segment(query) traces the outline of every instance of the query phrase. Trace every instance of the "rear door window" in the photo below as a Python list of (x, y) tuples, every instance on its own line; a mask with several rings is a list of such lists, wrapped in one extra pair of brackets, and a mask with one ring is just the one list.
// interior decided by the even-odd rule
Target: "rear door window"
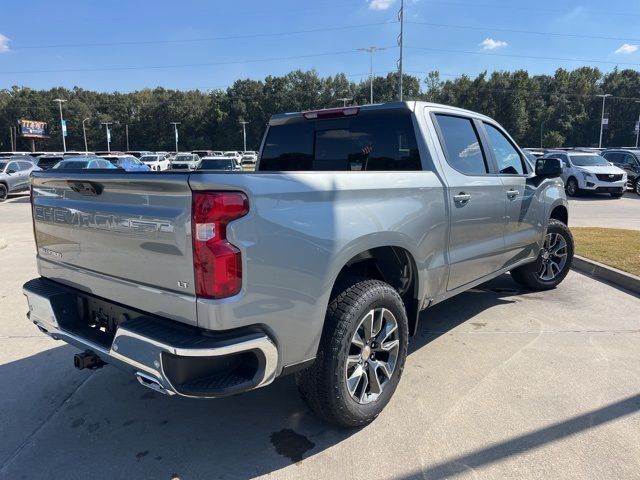
[(440, 114), (435, 114), (442, 135), (441, 142), (443, 145), (447, 161), (453, 168), (466, 175), (482, 175), (488, 173), (486, 158), (480, 142), (478, 134), (472, 121), (470, 118)]
[(259, 170), (264, 171), (381, 171), (422, 170), (411, 114), (407, 112), (381, 112), (361, 113), (353, 117), (319, 120), (306, 120), (289, 124), (271, 126), (263, 149)]

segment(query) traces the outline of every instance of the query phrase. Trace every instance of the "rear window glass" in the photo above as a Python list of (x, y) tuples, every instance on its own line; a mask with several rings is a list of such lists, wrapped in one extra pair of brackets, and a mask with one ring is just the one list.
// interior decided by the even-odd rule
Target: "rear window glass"
[(325, 120), (307, 120), (290, 124), (270, 126), (261, 158), (259, 171), (373, 171), (422, 170), (414, 129), (410, 112), (377, 112), (375, 113), (362, 113), (353, 117)]
[(86, 168), (88, 162), (84, 161), (62, 161), (55, 166), (55, 168), (60, 169), (82, 169)]
[(201, 163), (199, 169), (204, 170), (210, 169), (213, 170), (231, 170), (233, 166), (231, 158), (230, 160), (223, 159), (204, 159)]

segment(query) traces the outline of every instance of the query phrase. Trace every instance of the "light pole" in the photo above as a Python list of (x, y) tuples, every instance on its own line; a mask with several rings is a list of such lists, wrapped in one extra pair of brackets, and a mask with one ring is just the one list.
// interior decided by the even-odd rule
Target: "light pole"
[(598, 148), (601, 148), (602, 146), (603, 127), (604, 123), (604, 111), (606, 98), (612, 96), (611, 94), (598, 94), (597, 97), (601, 97), (602, 99), (602, 105), (601, 122), (600, 129), (599, 144)]
[(114, 123), (112, 122), (102, 122), (100, 123), (106, 127), (107, 151), (110, 152), (110, 145), (111, 137), (110, 130), (109, 126)]
[(367, 48), (359, 48), (356, 50), (366, 52), (370, 54), (370, 104), (373, 104), (373, 54), (379, 51), (386, 50), (386, 48), (379, 47), (371, 46)]
[[(638, 121), (636, 133), (636, 138), (635, 147), (638, 148), (638, 142), (640, 131), (640, 115), (639, 113), (638, 120)], [(640, 103), (640, 101), (636, 99), (635, 103)]]
[(61, 132), (62, 134), (63, 152), (66, 152), (66, 139), (65, 141), (66, 133), (66, 125), (64, 119), (63, 121), (62, 103), (67, 101), (63, 99), (54, 99), (53, 101), (58, 103), (59, 107), (60, 116)]
[(251, 122), (245, 121), (239, 121), (240, 124), (242, 124), (243, 130), (243, 152), (246, 152), (246, 125)]
[(345, 107), (347, 106), (347, 102), (351, 101), (353, 99), (344, 97), (336, 99), (343, 102), (343, 107)]
[(90, 118), (86, 118), (82, 120), (83, 135), (85, 147), (85, 153), (89, 152), (88, 151), (87, 137), (86, 134), (85, 122), (86, 122), (91, 119)]
[(129, 151), (129, 139), (128, 128), (128, 124), (125, 124), (126, 143), (126, 151)]
[(178, 152), (178, 130), (177, 126), (181, 124), (181, 122), (170, 122), (170, 124), (174, 125), (175, 144), (175, 150), (177, 154)]
[(400, 25), (400, 33), (398, 37), (399, 53), (398, 67), (399, 73), (399, 99), (402, 103), (403, 99), (403, 57), (404, 35), (404, 0), (401, 0), (401, 5), (400, 9), (398, 13), (398, 18)]
[(543, 148), (543, 139), (544, 125), (544, 121), (541, 122), (540, 131), (540, 148)]

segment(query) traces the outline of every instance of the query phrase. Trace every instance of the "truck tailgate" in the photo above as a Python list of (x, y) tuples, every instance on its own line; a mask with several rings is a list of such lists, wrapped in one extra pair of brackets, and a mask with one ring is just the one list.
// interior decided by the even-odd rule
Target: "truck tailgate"
[(191, 210), (192, 196), (187, 174), (130, 173), (122, 172), (74, 172), (49, 170), (45, 173), (34, 173), (32, 200), (34, 227), (38, 253), (38, 266), (41, 276), (72, 286), (97, 296), (107, 298), (130, 307), (191, 324), (197, 324), (191, 230)]

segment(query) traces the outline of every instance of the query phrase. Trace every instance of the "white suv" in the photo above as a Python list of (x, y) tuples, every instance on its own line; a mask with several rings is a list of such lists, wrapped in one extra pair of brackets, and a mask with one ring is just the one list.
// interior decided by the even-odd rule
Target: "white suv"
[(145, 155), (140, 158), (140, 161), (149, 166), (152, 171), (163, 171), (171, 169), (171, 163), (169, 159), (163, 154), (152, 154), (150, 155)]
[(573, 197), (583, 192), (602, 193), (608, 193), (615, 198), (621, 198), (626, 191), (627, 175), (625, 171), (613, 165), (600, 155), (592, 152), (570, 151), (548, 152), (544, 158), (557, 158), (564, 162), (564, 167), (562, 178), (565, 184), (565, 189), (568, 196)]

